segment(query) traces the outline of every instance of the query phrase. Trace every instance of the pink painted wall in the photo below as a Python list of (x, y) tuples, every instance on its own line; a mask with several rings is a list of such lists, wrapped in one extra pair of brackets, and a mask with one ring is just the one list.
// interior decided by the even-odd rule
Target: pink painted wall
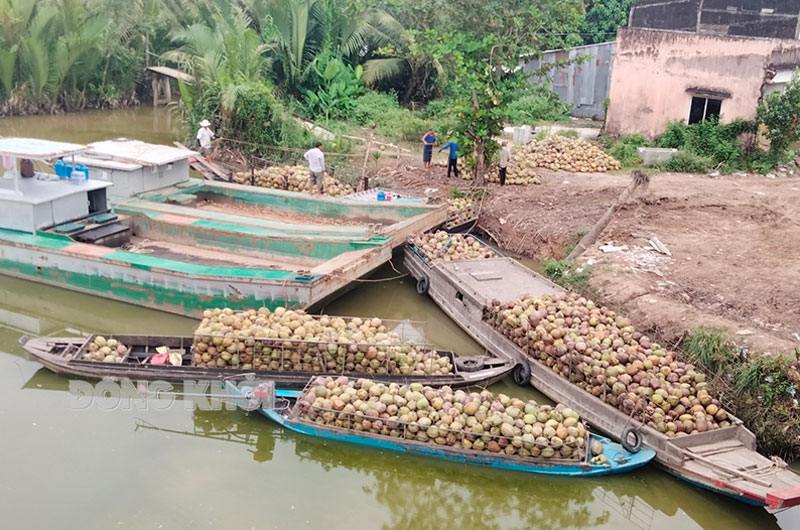
[(692, 95), (686, 89), (697, 88), (730, 93), (730, 97), (722, 98), (721, 122), (729, 122), (737, 118), (752, 119), (755, 115), (768, 65), (777, 60), (795, 62), (800, 56), (800, 41), (775, 39), (746, 38), (706, 35), (690, 33), (620, 28), (617, 37), (617, 45), (612, 73), (606, 129), (611, 134), (641, 134), (652, 139), (663, 132), (671, 121), (687, 122)]

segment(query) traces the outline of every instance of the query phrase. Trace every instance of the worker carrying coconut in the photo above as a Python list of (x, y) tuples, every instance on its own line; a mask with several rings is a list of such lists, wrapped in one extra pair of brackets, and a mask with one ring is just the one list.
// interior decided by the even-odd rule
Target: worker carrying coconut
[(206, 118), (200, 122), (200, 128), (199, 128), (196, 136), (200, 147), (200, 153), (207, 156), (210, 152), (212, 140), (215, 136), (214, 132), (210, 128), (210, 123)]
[(309, 182), (312, 189), (316, 186), (321, 194), (323, 193), (323, 180), (325, 169), (325, 160), (321, 142), (316, 142), (313, 148), (307, 151), (304, 155), (304, 159), (308, 162), (310, 175)]
[(501, 147), (498, 156), (499, 180), (502, 187), (505, 183), (508, 163), (509, 163), (511, 154), (507, 146), (507, 142), (501, 142)]
[(459, 144), (454, 141), (450, 141), (439, 149), (439, 153), (445, 149), (449, 149), (449, 153), (447, 171), (447, 178), (450, 178), (451, 169), (457, 179), (459, 176), (459, 171), (457, 166), (459, 149), (460, 149)]

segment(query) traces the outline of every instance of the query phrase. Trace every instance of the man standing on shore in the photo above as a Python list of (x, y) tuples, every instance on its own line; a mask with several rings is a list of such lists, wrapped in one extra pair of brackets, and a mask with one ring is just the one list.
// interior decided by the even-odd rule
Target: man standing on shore
[(308, 162), (310, 174), (309, 183), (312, 190), (316, 186), (321, 195), (323, 192), (323, 180), (325, 169), (325, 161), (324, 154), (321, 149), (322, 146), (322, 142), (317, 142), (312, 149), (308, 150), (304, 155), (304, 159)]
[(445, 149), (449, 149), (449, 153), (447, 171), (447, 178), (450, 178), (451, 170), (454, 172), (456, 178), (460, 177), (459, 176), (459, 171), (457, 166), (459, 149), (460, 149), (459, 144), (454, 141), (450, 141), (439, 149), (439, 153)]
[(432, 156), (432, 151), (433, 147), (436, 142), (436, 137), (435, 133), (431, 129), (422, 137), (423, 147), (423, 162), (425, 168), (430, 168), (431, 164)]
[(499, 179), (501, 187), (505, 184), (507, 168), (508, 164), (510, 160), (510, 152), (505, 141), (501, 142), (501, 147), (498, 156)]
[(205, 156), (210, 155), (210, 147), (215, 134), (210, 128), (210, 123), (206, 118), (200, 122), (200, 128), (199, 128), (196, 136), (200, 149), (200, 153)]

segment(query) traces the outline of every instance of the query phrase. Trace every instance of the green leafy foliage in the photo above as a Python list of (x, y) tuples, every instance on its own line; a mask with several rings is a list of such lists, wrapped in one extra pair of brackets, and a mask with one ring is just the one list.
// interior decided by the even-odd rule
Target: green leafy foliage
[(694, 362), (700, 364), (712, 373), (717, 373), (731, 365), (737, 358), (729, 343), (724, 331), (718, 328), (700, 326), (690, 331), (684, 343), (684, 348)]
[(603, 142), (606, 152), (615, 158), (621, 163), (623, 167), (635, 167), (641, 164), (642, 160), (638, 153), (638, 147), (651, 147), (653, 144), (640, 135), (631, 135), (613, 139), (607, 139)]
[(320, 56), (312, 63), (309, 73), (306, 77), (305, 86), (301, 90), (304, 94), (304, 98), (300, 103), (300, 107), (306, 116), (312, 119), (324, 118), (325, 121), (348, 117), (356, 105), (355, 98), (363, 94), (365, 89), (363, 82), (363, 67), (359, 65), (352, 67), (346, 64), (339, 58), (328, 53)]
[(758, 108), (757, 113), (759, 122), (763, 124), (766, 129), (766, 135), (770, 142), (770, 152), (775, 156), (780, 156), (787, 150), (790, 145), (800, 139), (800, 78), (796, 72), (793, 80), (788, 84), (784, 92), (774, 92), (768, 95), (765, 100)]
[(664, 170), (672, 172), (697, 173), (703, 173), (709, 171), (713, 166), (714, 162), (711, 158), (702, 156), (688, 151), (679, 151), (669, 160), (662, 166)]
[(510, 102), (507, 108), (507, 120), (514, 126), (527, 125), (533, 125), (539, 122), (555, 122), (568, 120), (570, 115), (570, 106), (559, 100), (557, 95), (547, 86), (538, 85), (531, 88), (529, 92)]
[(599, 43), (614, 40), (618, 28), (627, 26), (630, 7), (634, 0), (586, 0), (586, 15), (583, 20), (580, 29), (585, 44)]
[(543, 267), (543, 274), (554, 282), (564, 287), (588, 288), (589, 284), (590, 273), (588, 268), (579, 269), (574, 261), (570, 260), (557, 260), (551, 259), (544, 262)]

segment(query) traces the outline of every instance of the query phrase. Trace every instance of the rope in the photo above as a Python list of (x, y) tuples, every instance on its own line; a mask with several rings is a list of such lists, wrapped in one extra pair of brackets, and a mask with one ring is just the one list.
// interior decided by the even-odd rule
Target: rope
[(345, 276), (332, 274), (328, 274), (325, 276), (336, 278), (343, 279), (354, 282), (367, 283), (377, 283), (390, 281), (394, 281), (409, 276), (409, 273), (402, 273), (398, 271), (391, 260), (387, 263), (389, 263), (392, 268), (398, 275), (396, 276), (385, 278), (372, 279), (350, 278)]
[[(258, 144), (250, 142), (222, 137), (218, 137), (217, 141), (223, 141), (256, 147), (279, 151), (294, 153), (303, 153), (308, 150), (304, 148), (296, 148), (280, 146), (273, 146), (265, 144)], [(326, 152), (325, 156), (335, 156), (357, 158), (361, 158), (361, 154)]]

